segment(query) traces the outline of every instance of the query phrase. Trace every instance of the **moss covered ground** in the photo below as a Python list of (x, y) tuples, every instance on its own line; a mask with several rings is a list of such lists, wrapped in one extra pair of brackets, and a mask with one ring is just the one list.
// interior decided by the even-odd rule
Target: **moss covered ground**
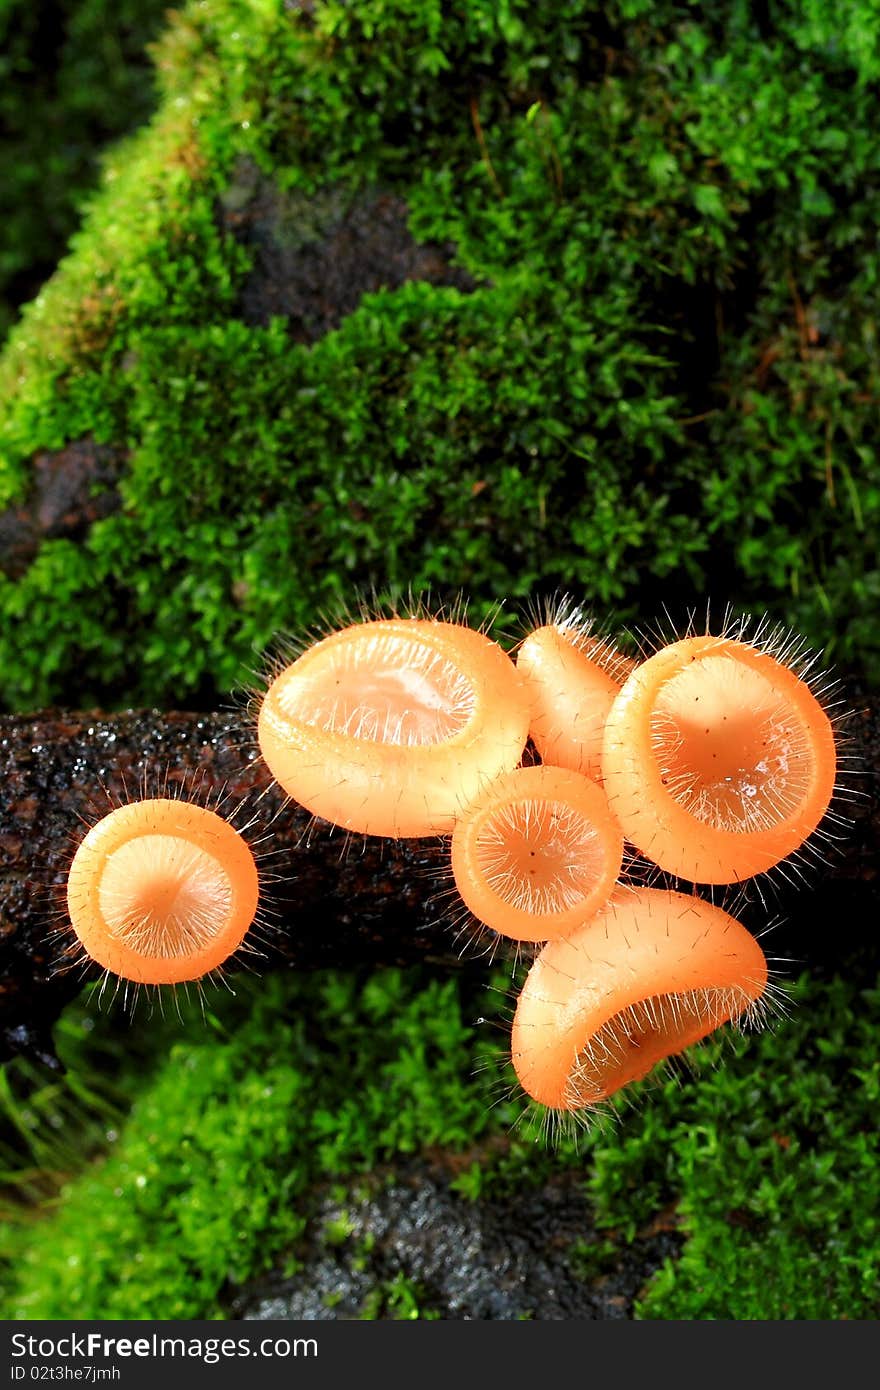
[[(740, 0), (468, 0), (451, 7), (434, 0), (191, 0), (170, 17), (153, 53), (158, 94), (150, 122), (111, 152), (65, 259), (13, 330), (0, 363), (0, 700), (14, 710), (56, 701), (211, 706), (240, 681), (278, 631), (298, 631), (359, 591), (469, 593), (475, 610), (562, 589), (624, 619), (653, 619), (662, 598), (677, 612), (698, 597), (776, 613), (860, 676), (880, 680), (877, 422), (880, 170), (874, 111), (880, 64), (880, 12), (872, 0), (779, 0), (769, 7)], [(457, 1187), (463, 1201), (578, 1172), (587, 1225), (607, 1232), (607, 1244), (572, 1250), (573, 1277), (585, 1277), (671, 1209), (685, 1242), (640, 1294), (641, 1317), (876, 1317), (878, 993), (864, 980), (801, 981), (793, 1019), (733, 1049), (710, 1046), (696, 1078), (655, 1084), (617, 1123), (553, 1151), (517, 1127), (515, 1098), (498, 1104), (477, 1056), (503, 1047), (503, 1033), (471, 1026), (494, 1007), (471, 983), (389, 973), (373, 977), (272, 978), (179, 1023), (140, 1015), (128, 1030), (77, 1004), (59, 1026), (69, 1074), (59, 1081), (13, 1067), (3, 1088), (3, 1316), (223, 1317), (245, 1281), (270, 1266), (296, 1265), (316, 1191), (330, 1180), (346, 1191), (367, 1172), (433, 1146), (468, 1157)], [(404, 1281), (376, 1294), (364, 1313), (432, 1314)], [(26, 232), (0, 266), (19, 276)]]
[[(175, 14), (154, 50), (160, 103), (153, 119), (106, 159), (103, 182), (59, 271), (24, 315), (0, 362), (0, 505), (33, 506), (33, 461), (85, 440), (100, 446), (111, 477), (106, 512), (90, 520), (88, 470), (80, 499), (0, 576), (0, 664), (4, 699), (14, 707), (58, 700), (207, 702), (242, 677), (277, 630), (300, 628), (359, 589), (467, 591), (477, 606), (563, 587), (605, 611), (653, 617), (659, 593), (678, 612), (696, 595), (776, 611), (843, 662), (880, 675), (877, 623), (880, 475), (875, 457), (878, 169), (872, 93), (880, 68), (880, 17), (873, 3), (782, 0), (770, 9), (735, 0), (709, 3), (470, 0), (449, 10), (436, 0), (370, 0), (297, 6), (278, 0), (197, 0)], [(375, 246), (367, 275), (357, 210), (379, 196), (406, 210)], [(284, 298), (291, 251), (315, 258), (315, 274), (293, 305)], [(432, 250), (410, 281), (398, 268), (412, 240)], [(349, 249), (345, 284), (327, 285), (340, 235)]]
[[(294, 1270), (316, 1193), (335, 1183), (339, 1199), (376, 1167), (437, 1147), (468, 1157), (454, 1185), (463, 1200), (532, 1189), (574, 1170), (583, 1186), (584, 1230), (605, 1236), (572, 1245), (571, 1280), (595, 1276), (653, 1222), (675, 1210), (684, 1236), (683, 1249), (646, 1284), (636, 1314), (656, 1318), (860, 1318), (877, 1316), (880, 1187), (875, 1119), (880, 1083), (874, 1040), (880, 991), (802, 981), (794, 990), (791, 1019), (750, 1039), (716, 1040), (697, 1055), (696, 1074), (651, 1082), (618, 1117), (554, 1149), (541, 1142), (516, 1095), (495, 1103), (507, 1080), (499, 1016), (504, 996), (467, 983), (385, 971), (364, 981), (349, 976), (273, 977), (227, 1005), (159, 1026), (153, 1060), (121, 1058), (132, 1108), (126, 1119), (105, 1110), (106, 1098), (65, 1111), (57, 1092), (40, 1115), (25, 1106), (33, 1142), (52, 1132), (52, 1116), (64, 1116), (51, 1141), (75, 1168), (42, 1216), (7, 1222), (3, 1242), (9, 1286), (0, 1311), (6, 1317), (222, 1317), (246, 1279), (276, 1265)], [(64, 1043), (80, 1075), (97, 1065), (106, 1090), (107, 1023), (90, 1043), (81, 1030), (96, 1017), (81, 1006), (67, 1018)], [(431, 1315), (430, 1290), (414, 1305), (401, 1282), (384, 1315)], [(84, 1168), (79, 1135), (90, 1116), (110, 1133)], [(478, 1008), (488, 1020), (481, 1030), (472, 1025)], [(348, 1233), (327, 1231), (330, 1247)]]

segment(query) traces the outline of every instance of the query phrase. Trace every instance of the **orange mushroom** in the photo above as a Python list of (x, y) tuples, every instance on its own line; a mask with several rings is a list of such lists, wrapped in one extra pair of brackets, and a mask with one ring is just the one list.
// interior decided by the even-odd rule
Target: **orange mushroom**
[(806, 682), (780, 660), (748, 643), (725, 637), (694, 636), (670, 644), (635, 669), (614, 701), (606, 722), (602, 760), (605, 791), (627, 839), (665, 871), (698, 883), (720, 884), (737, 882), (765, 872), (799, 849), (824, 817), (834, 790), (836, 771), (835, 739), (830, 719)]
[(415, 837), (448, 831), (486, 784), (518, 764), (528, 733), (529, 707), (517, 669), (496, 642), (464, 625), (414, 618), (363, 622), (334, 633), (315, 644), (274, 679), (261, 704), (258, 722), (259, 746), (274, 777), (292, 797), (316, 815), (352, 831), (397, 837)]
[(613, 702), (636, 663), (621, 655), (608, 640), (594, 636), (589, 622), (562, 620), (537, 627), (525, 638), (517, 652), (517, 667), (524, 677), (532, 708), (529, 733), (543, 761), (579, 772), (598, 782), (602, 776), (601, 756), (605, 722)]
[(601, 789), (588, 779), (568, 769), (543, 765), (516, 769), (495, 781), (456, 824), (452, 838), (452, 865), (456, 886), (466, 905), (478, 919), (504, 936), (523, 941), (543, 941), (565, 933), (590, 917), (609, 898), (622, 866), (623, 839)]
[(557, 1111), (572, 1112), (596, 1106), (626, 1085), (645, 1076), (661, 1060), (682, 1051), (729, 1020), (756, 1019), (768, 979), (766, 958), (757, 942), (741, 924), (720, 909), (691, 896), (661, 889), (619, 889), (606, 907), (576, 933), (548, 942), (532, 965), (517, 1002), (512, 1033), (512, 1060), (521, 1085), (534, 1100)]
[(182, 800), (162, 797), (131, 802), (115, 809), (89, 830), (75, 853), (68, 875), (67, 902), (72, 927), (87, 955), (114, 975), (141, 984), (171, 984), (198, 979), (217, 968), (240, 947), (256, 913), (260, 889), (254, 855), (240, 834), (218, 814), (202, 806)]

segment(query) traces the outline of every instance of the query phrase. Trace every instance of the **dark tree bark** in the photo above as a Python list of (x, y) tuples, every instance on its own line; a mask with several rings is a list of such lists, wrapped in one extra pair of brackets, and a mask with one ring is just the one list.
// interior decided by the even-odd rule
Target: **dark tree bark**
[[(170, 786), (209, 800), (225, 792), (227, 806), (239, 808), (231, 818), (266, 855), (262, 901), (270, 920), (267, 968), (429, 963), (443, 969), (484, 962), (489, 937), (464, 952), (456, 926), (443, 841), (394, 841), (346, 836), (284, 799), (259, 758), (252, 728), (242, 715), (132, 712), (111, 715), (49, 711), (35, 715), (0, 717), (0, 1053), (26, 1052), (52, 1063), (51, 1027), (60, 1009), (81, 987), (82, 973), (66, 970), (65, 940), (52, 934), (65, 923), (64, 884), (74, 848), (85, 827), (105, 814), (113, 801)], [(880, 961), (878, 913), (880, 906), (880, 821), (875, 770), (880, 766), (880, 701), (854, 698), (845, 751), (862, 775), (850, 779), (861, 795), (839, 807), (852, 821), (841, 844), (802, 882), (772, 882), (736, 911), (754, 931), (782, 916), (767, 952), (815, 971), (856, 970), (872, 983)]]
[(52, 1060), (51, 1026), (61, 1007), (81, 988), (82, 973), (66, 971), (65, 940), (53, 934), (65, 925), (64, 889), (71, 856), (85, 829), (117, 803), (142, 793), (158, 795), (165, 786), (209, 803), (224, 794), (224, 811), (255, 848), (262, 871), (261, 900), (269, 940), (267, 968), (282, 963), (302, 968), (358, 964), (410, 964), (427, 960), (447, 968), (459, 960), (454, 934), (436, 897), (444, 889), (444, 860), (441, 841), (394, 841), (348, 836), (289, 802), (272, 781), (256, 749), (253, 730), (240, 715), (133, 712), (112, 715), (50, 711), (27, 717), (0, 717), (0, 1036), (7, 1052), (25, 1051)]

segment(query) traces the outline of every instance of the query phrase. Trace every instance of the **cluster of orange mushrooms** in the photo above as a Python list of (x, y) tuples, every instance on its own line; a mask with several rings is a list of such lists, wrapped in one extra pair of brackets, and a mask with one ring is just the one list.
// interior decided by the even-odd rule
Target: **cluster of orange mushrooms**
[[(676, 639), (637, 663), (597, 636), (578, 611), (565, 609), (533, 627), (511, 657), (489, 636), (460, 622), (418, 616), (362, 621), (318, 640), (273, 677), (259, 705), (258, 735), (262, 756), (281, 788), (310, 812), (351, 832), (390, 837), (450, 836), (451, 871), (463, 911), (535, 955), (516, 1004), (511, 1043), (513, 1065), (525, 1093), (553, 1112), (590, 1112), (616, 1091), (728, 1021), (743, 1024), (759, 1018), (769, 990), (767, 961), (755, 937), (730, 914), (697, 895), (693, 885), (740, 884), (798, 854), (829, 809), (836, 776), (835, 736), (827, 711), (786, 647), (744, 630)], [(242, 945), (257, 910), (260, 880), (246, 840), (214, 811), (190, 802), (157, 798), (118, 807), (88, 832), (73, 859), (67, 902), (75, 933), (88, 955), (113, 974), (144, 984), (174, 983), (206, 976)]]

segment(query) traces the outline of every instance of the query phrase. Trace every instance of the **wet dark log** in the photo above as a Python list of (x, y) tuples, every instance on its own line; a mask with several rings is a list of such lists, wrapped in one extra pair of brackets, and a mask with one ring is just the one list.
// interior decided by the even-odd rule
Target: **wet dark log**
[[(283, 964), (305, 967), (426, 963), (445, 969), (483, 960), (479, 952), (461, 952), (443, 891), (448, 882), (444, 848), (439, 840), (398, 842), (345, 836), (292, 804), (274, 787), (254, 744), (253, 731), (242, 715), (133, 712), (110, 715), (50, 711), (36, 715), (0, 717), (0, 1052), (27, 1052), (52, 1063), (51, 1027), (60, 1009), (81, 988), (81, 974), (65, 970), (65, 945), (51, 934), (64, 920), (64, 884), (74, 846), (84, 829), (108, 810), (112, 799), (127, 799), (145, 786), (154, 795), (165, 785), (188, 790), (209, 801), (225, 791), (228, 806), (239, 808), (231, 818), (267, 855), (263, 901), (272, 921), (266, 969)], [(864, 774), (851, 780), (861, 795), (840, 805), (852, 822), (841, 845), (803, 883), (775, 883), (737, 912), (755, 931), (772, 918), (783, 918), (767, 950), (793, 962), (789, 970), (856, 970), (872, 983), (880, 963), (880, 809), (876, 771), (880, 766), (880, 701), (853, 697), (846, 752)]]
[(442, 887), (443, 859), (440, 841), (399, 842), (349, 837), (287, 801), (260, 760), (252, 729), (240, 715), (133, 712), (111, 715), (49, 711), (32, 717), (0, 717), (0, 1033), (7, 1052), (27, 1051), (46, 1060), (52, 1057), (50, 1028), (59, 1010), (81, 988), (81, 974), (65, 972), (65, 942), (51, 935), (64, 921), (64, 885), (73, 850), (83, 831), (121, 799), (128, 800), (146, 786), (148, 794), (181, 790), (208, 804), (224, 793), (224, 812), (263, 856), (262, 906), (269, 920), (270, 962), (305, 968), (359, 964), (409, 964), (429, 960), (447, 968), (459, 960), (452, 934), (434, 897)]

